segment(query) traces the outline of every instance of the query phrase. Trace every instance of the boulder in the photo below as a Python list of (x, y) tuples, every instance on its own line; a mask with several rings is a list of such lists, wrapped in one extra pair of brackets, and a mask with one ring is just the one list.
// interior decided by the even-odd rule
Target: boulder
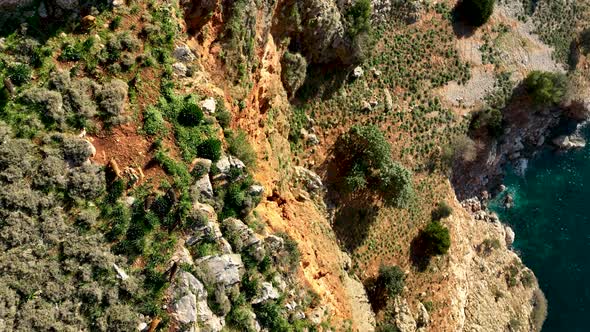
[(505, 234), (506, 232), (505, 239), (506, 245), (509, 249), (511, 247), (514, 242), (515, 238), (515, 234), (511, 227), (509, 226), (505, 226)]
[(119, 279), (123, 280), (127, 280), (129, 277), (124, 270), (117, 265), (118, 264), (113, 263), (113, 266), (115, 270), (117, 273)]
[(183, 271), (178, 273), (175, 280), (174, 295), (175, 299), (172, 306), (173, 312), (173, 317), (179, 322), (184, 324), (197, 323), (202, 327), (202, 331), (217, 332), (221, 331), (225, 325), (225, 320), (221, 317), (216, 317), (208, 306), (207, 301), (208, 295), (206, 290), (202, 283), (190, 273)]
[(180, 77), (186, 77), (187, 75), (188, 69), (185, 64), (184, 64), (180, 62), (177, 62), (171, 65), (175, 74)]
[(560, 136), (556, 138), (552, 141), (557, 147), (564, 150), (571, 149), (580, 148), (584, 148), (586, 144), (585, 140), (582, 136), (577, 134), (574, 134), (569, 136), (565, 135)]
[(400, 332), (415, 332), (417, 328), (417, 324), (413, 317), (409, 306), (406, 300), (398, 296), (395, 298), (393, 307), (394, 313), (394, 321), (396, 326)]
[(201, 102), (200, 105), (203, 110), (207, 113), (210, 114), (214, 114), (216, 110), (216, 101), (214, 98), (210, 97)]
[(209, 173), (212, 163), (212, 161), (208, 159), (202, 158), (195, 158), (191, 163), (191, 171), (195, 170), (196, 167), (202, 168), (202, 174)]
[(280, 295), (278, 291), (274, 288), (270, 282), (263, 282), (262, 281), (261, 286), (260, 294), (252, 300), (252, 304), (256, 304), (266, 302), (266, 301), (278, 299)]
[(210, 181), (209, 176), (208, 174), (205, 174), (195, 182), (195, 183), (191, 189), (193, 193), (209, 199), (213, 198), (214, 194), (212, 185)]
[(302, 181), (308, 190), (309, 191), (317, 191), (324, 187), (321, 178), (317, 174), (312, 171), (300, 166), (295, 166), (295, 174), (298, 180)]
[(179, 45), (174, 49), (173, 54), (174, 58), (182, 62), (190, 62), (195, 61), (196, 57), (187, 45)]
[(199, 277), (208, 285), (221, 285), (226, 288), (239, 283), (244, 272), (244, 267), (240, 254), (222, 254), (224, 255), (210, 256), (206, 256), (199, 259), (195, 262)]
[(195, 202), (193, 206), (193, 210), (197, 211), (203, 214), (207, 217), (209, 221), (216, 222), (217, 220), (217, 215), (214, 208), (211, 205), (198, 202)]
[(354, 78), (358, 78), (357, 79), (363, 76), (364, 75), (364, 71), (361, 66), (356, 66), (358, 67), (355, 67), (352, 74)]
[(249, 191), (250, 195), (259, 196), (263, 195), (264, 191), (264, 187), (260, 185), (252, 185), (249, 189)]
[(240, 220), (233, 218), (228, 218), (222, 221), (222, 225), (227, 238), (229, 238), (231, 243), (236, 251), (241, 251), (246, 248), (252, 246), (261, 246), (261, 241), (256, 236), (252, 230)]
[(226, 174), (229, 172), (231, 168), (236, 168), (241, 169), (245, 168), (245, 164), (240, 160), (239, 159), (232, 156), (222, 156), (218, 162), (217, 161), (216, 166), (222, 174)]
[(283, 250), (284, 246), (284, 239), (280, 237), (273, 235), (269, 235), (264, 239), (265, 245), (265, 246), (269, 252), (273, 253), (277, 253)]
[(418, 315), (416, 321), (418, 325), (418, 326), (423, 327), (428, 325), (430, 321), (430, 317), (428, 312), (426, 308), (423, 304), (424, 303), (419, 302), (418, 305)]

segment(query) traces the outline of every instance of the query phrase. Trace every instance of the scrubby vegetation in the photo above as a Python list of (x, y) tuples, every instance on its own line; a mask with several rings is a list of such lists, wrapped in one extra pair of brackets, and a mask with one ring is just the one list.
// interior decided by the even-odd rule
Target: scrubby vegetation
[(429, 259), (431, 256), (442, 255), (446, 254), (450, 247), (451, 241), (449, 231), (440, 221), (432, 221), (417, 235), (415, 253), (418, 259)]
[(379, 193), (386, 204), (397, 207), (407, 207), (413, 196), (412, 178), (410, 172), (402, 166), (392, 160), (391, 155), (391, 147), (380, 130), (374, 126), (354, 126), (337, 142), (336, 159), (345, 175), (345, 187), (349, 192), (357, 193), (369, 188)]
[(536, 71), (532, 71), (527, 77), (524, 82), (527, 91), (531, 97), (534, 103), (538, 105), (549, 106), (555, 105), (560, 103), (565, 95), (567, 84), (565, 75), (558, 73)]
[(433, 210), (431, 214), (432, 214), (432, 220), (436, 221), (449, 217), (452, 213), (452, 208), (444, 201), (440, 201), (437, 205)]

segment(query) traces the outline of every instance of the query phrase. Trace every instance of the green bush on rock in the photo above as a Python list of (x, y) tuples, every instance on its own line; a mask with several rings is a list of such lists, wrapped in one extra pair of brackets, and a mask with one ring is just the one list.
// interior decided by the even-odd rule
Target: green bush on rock
[(565, 74), (558, 73), (537, 71), (532, 71), (527, 77), (524, 82), (525, 87), (527, 91), (532, 98), (535, 104), (548, 106), (557, 104), (561, 102), (565, 94), (567, 85)]
[(398, 207), (407, 207), (414, 195), (411, 172), (391, 159), (391, 147), (382, 132), (375, 126), (353, 126), (347, 133), (342, 136), (336, 146), (336, 158), (345, 176), (344, 182), (347, 190), (351, 193), (356, 193), (368, 189), (375, 190), (380, 194), (387, 205)]
[(431, 255), (445, 255), (450, 247), (450, 237), (449, 230), (438, 221), (434, 221), (429, 223), (427, 227), (422, 231), (423, 240), (424, 240), (427, 247), (427, 253)]

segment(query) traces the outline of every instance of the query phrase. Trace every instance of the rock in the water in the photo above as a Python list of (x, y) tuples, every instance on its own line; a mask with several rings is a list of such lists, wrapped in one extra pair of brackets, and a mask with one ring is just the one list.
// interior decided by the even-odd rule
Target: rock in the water
[(267, 282), (262, 282), (261, 287), (260, 295), (253, 299), (251, 303), (256, 304), (272, 300), (278, 299), (280, 295), (278, 291), (273, 287), (271, 283)]
[(394, 318), (395, 324), (400, 332), (415, 332), (417, 328), (416, 320), (415, 322), (409, 306), (406, 300), (399, 297), (396, 297), (394, 301)]
[(511, 247), (514, 242), (515, 238), (515, 234), (511, 227), (507, 226), (505, 226), (505, 230), (506, 234), (505, 239), (506, 245), (509, 249)]
[(174, 49), (173, 54), (174, 58), (182, 62), (189, 62), (193, 61), (197, 58), (196, 57), (187, 45), (179, 45)]
[(206, 113), (210, 114), (214, 114), (216, 110), (216, 102), (214, 98), (210, 97), (201, 102), (200, 106)]
[(197, 260), (195, 264), (199, 273), (199, 277), (206, 283), (209, 285), (222, 285), (227, 288), (240, 282), (244, 271), (244, 266), (242, 262), (240, 254), (223, 254), (225, 255), (213, 256), (206, 256)]
[(528, 159), (524, 158), (520, 158), (515, 162), (514, 167), (515, 173), (520, 176), (524, 176), (528, 167)]
[(586, 143), (585, 139), (581, 136), (576, 134), (568, 136), (564, 135), (563, 135), (556, 138), (552, 141), (555, 145), (561, 149), (567, 150), (565, 149), (583, 148), (585, 147)]

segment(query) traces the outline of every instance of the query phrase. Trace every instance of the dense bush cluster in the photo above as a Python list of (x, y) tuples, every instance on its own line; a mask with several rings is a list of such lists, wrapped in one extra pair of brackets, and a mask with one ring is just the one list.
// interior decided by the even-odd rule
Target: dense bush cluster
[(386, 204), (397, 207), (407, 207), (414, 195), (411, 172), (392, 160), (390, 146), (381, 131), (376, 126), (353, 126), (346, 134), (341, 137), (336, 145), (336, 158), (345, 176), (345, 187), (352, 193), (370, 189), (379, 193)]
[(293, 96), (296, 92), (302, 85), (304, 82), (306, 77), (307, 61), (301, 54), (297, 53), (293, 53), (286, 51), (283, 55), (281, 62), (281, 78), (283, 85), (289, 96)]
[(447, 228), (438, 221), (431, 221), (427, 226), (422, 232), (421, 235), (424, 242), (425, 247), (427, 255), (441, 255), (446, 254), (450, 246), (450, 237), (448, 228)]
[(470, 129), (473, 130), (485, 129), (490, 136), (494, 137), (498, 137), (502, 134), (503, 130), (502, 124), (503, 118), (502, 112), (500, 110), (493, 108), (482, 110), (475, 113), (472, 118), (470, 125)]
[(537, 105), (541, 105), (548, 106), (555, 105), (561, 102), (565, 94), (567, 85), (567, 80), (564, 74), (559, 73), (536, 71), (532, 71), (527, 77), (524, 82), (525, 87), (527, 91)]
[(366, 32), (370, 30), (371, 8), (371, 0), (356, 0), (346, 11), (344, 16), (348, 25), (347, 32), (350, 36), (354, 37), (363, 32)]
[(437, 204), (437, 206), (433, 210), (431, 214), (432, 218), (432, 220), (436, 221), (449, 217), (452, 213), (452, 209), (446, 202), (442, 201)]
[(171, 123), (174, 133), (176, 139), (176, 143), (180, 150), (183, 159), (188, 162), (192, 161), (196, 156), (217, 161), (221, 155), (222, 149), (221, 141), (216, 138), (215, 130), (210, 120), (205, 120), (205, 116), (198, 103), (197, 97), (192, 95), (180, 96), (172, 94), (165, 98), (162, 97), (156, 106), (148, 108), (144, 121), (144, 128), (147, 134), (154, 135), (161, 135), (165, 133), (166, 129), (163, 120), (164, 119)]
[(388, 296), (392, 298), (402, 293), (405, 285), (405, 280), (406, 276), (404, 272), (400, 267), (395, 265), (393, 266), (381, 265), (379, 269), (379, 273), (377, 281), (378, 285), (385, 291)]
[[(139, 319), (135, 300), (143, 294), (134, 276), (124, 281), (117, 278), (114, 263), (128, 271), (129, 267), (122, 258), (112, 254), (107, 243), (93, 228), (98, 211), (87, 199), (95, 199), (103, 193), (105, 188), (104, 175), (97, 166), (79, 163), (87, 155), (76, 139), (63, 136), (45, 138), (39, 146), (29, 140), (13, 138), (5, 123), (0, 123), (0, 221), (0, 315), (3, 329), (9, 331), (16, 330), (39, 331), (49, 330), (70, 331), (88, 330), (101, 331), (129, 331), (135, 329)], [(73, 224), (72, 219), (87, 223), (87, 227), (81, 228)], [(76, 163), (68, 165), (63, 157), (71, 158)]]

